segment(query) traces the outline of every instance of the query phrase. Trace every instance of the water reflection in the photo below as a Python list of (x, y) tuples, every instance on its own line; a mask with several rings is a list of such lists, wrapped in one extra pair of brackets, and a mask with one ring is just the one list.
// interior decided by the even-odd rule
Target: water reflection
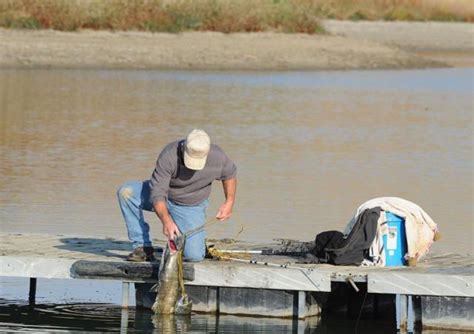
[[(317, 333), (321, 334), (364, 333), (371, 334), (388, 333), (396, 333), (392, 322), (382, 319), (375, 319), (370, 316), (363, 316), (360, 320), (334, 316), (312, 317), (304, 320), (238, 316), (193, 314), (189, 316), (157, 316), (147, 310), (121, 309), (115, 305), (105, 304), (69, 304), (65, 305), (49, 304), (40, 304), (33, 307), (26, 305), (21, 301), (0, 299), (0, 331), (54, 332), (59, 331), (66, 333), (87, 332), (153, 333), (298, 333)], [(444, 331), (424, 330), (420, 334), (440, 334)], [(457, 331), (449, 331), (453, 334), (461, 334)]]
[[(224, 315), (219, 316), (198, 314), (183, 316), (158, 316), (149, 311), (143, 310), (122, 310), (116, 306), (108, 304), (70, 304), (66, 305), (40, 304), (33, 308), (27, 305), (19, 305), (19, 301), (9, 301), (0, 299), (0, 330), (31, 329), (41, 330), (88, 331), (131, 333), (236, 333), (265, 333), (269, 332), (280, 333), (298, 333), (319, 332), (324, 333), (323, 328), (317, 331), (320, 322), (318, 316), (303, 320), (284, 319), (274, 318), (258, 318)], [(352, 323), (348, 321), (346, 328), (350, 328)]]
[(159, 333), (185, 333), (190, 331), (191, 327), (191, 315), (153, 315), (151, 318), (155, 330)]

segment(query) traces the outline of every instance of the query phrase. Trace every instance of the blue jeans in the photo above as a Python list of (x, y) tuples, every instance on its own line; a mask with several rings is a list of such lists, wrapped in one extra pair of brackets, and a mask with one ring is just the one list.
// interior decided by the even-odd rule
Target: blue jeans
[[(133, 248), (142, 247), (148, 247), (152, 246), (149, 234), (149, 225), (144, 221), (143, 211), (154, 211), (153, 205), (150, 199), (150, 188), (149, 181), (133, 181), (124, 183), (118, 190), (117, 193), (120, 208), (126, 224), (129, 239), (133, 242)], [(188, 206), (180, 205), (170, 200), (167, 203), (168, 211), (182, 234), (205, 223), (208, 199), (195, 206)], [(184, 250), (184, 259), (188, 261), (201, 261), (205, 255), (205, 241), (206, 233), (204, 229), (186, 238)]]

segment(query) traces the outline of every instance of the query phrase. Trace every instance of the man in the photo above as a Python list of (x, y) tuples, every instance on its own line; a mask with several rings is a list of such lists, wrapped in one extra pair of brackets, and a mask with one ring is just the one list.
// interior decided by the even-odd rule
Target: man
[[(226, 200), (220, 207), (216, 215), (217, 220), (223, 221), (231, 217), (234, 202), (236, 189), (236, 166), (217, 145), (211, 144), (210, 139), (206, 132), (197, 129), (190, 132), (186, 139), (175, 141), (165, 146), (158, 158), (151, 179), (143, 182), (139, 181), (127, 182), (119, 188), (117, 193), (120, 207), (126, 224), (129, 238), (133, 243), (133, 252), (129, 254), (127, 261), (151, 261), (153, 257), (153, 250), (149, 234), (149, 225), (144, 221), (143, 210), (155, 212), (163, 225), (163, 234), (169, 239), (173, 239), (179, 235), (204, 224), (212, 182), (216, 180), (222, 181)], [(205, 233), (204, 229), (186, 238), (183, 258), (188, 261), (201, 261), (205, 255)]]

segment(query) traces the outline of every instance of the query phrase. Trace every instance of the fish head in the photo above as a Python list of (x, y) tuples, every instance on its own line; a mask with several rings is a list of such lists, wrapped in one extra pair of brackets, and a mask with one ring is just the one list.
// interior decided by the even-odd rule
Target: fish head
[(184, 237), (181, 235), (177, 236), (175, 238), (168, 241), (168, 245), (171, 252), (174, 253), (174, 252), (182, 250), (184, 246)]

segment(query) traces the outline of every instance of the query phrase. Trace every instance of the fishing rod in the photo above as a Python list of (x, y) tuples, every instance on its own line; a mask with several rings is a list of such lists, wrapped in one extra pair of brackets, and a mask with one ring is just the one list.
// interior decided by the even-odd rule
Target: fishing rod
[(264, 249), (262, 250), (237, 250), (233, 249), (231, 250), (219, 249), (218, 251), (223, 253), (227, 253), (246, 254), (253, 254), (268, 255), (272, 254), (272, 250), (271, 249), (269, 250)]
[(306, 252), (300, 251), (283, 251), (277, 250), (270, 248), (264, 248), (260, 250), (255, 250), (233, 249), (219, 249), (218, 251), (223, 253), (238, 254), (248, 254), (267, 255), (281, 255), (296, 256), (300, 256), (306, 254)]
[(319, 289), (319, 284), (313, 281), (310, 275), (313, 271), (313, 268), (307, 268), (296, 266), (294, 266), (289, 263), (279, 264), (270, 262), (266, 262), (254, 260), (248, 260), (231, 257), (223, 256), (217, 256), (218, 259), (230, 260), (232, 261), (251, 264), (263, 266), (267, 266), (280, 268), (287, 269), (291, 269), (300, 271), (314, 286)]

